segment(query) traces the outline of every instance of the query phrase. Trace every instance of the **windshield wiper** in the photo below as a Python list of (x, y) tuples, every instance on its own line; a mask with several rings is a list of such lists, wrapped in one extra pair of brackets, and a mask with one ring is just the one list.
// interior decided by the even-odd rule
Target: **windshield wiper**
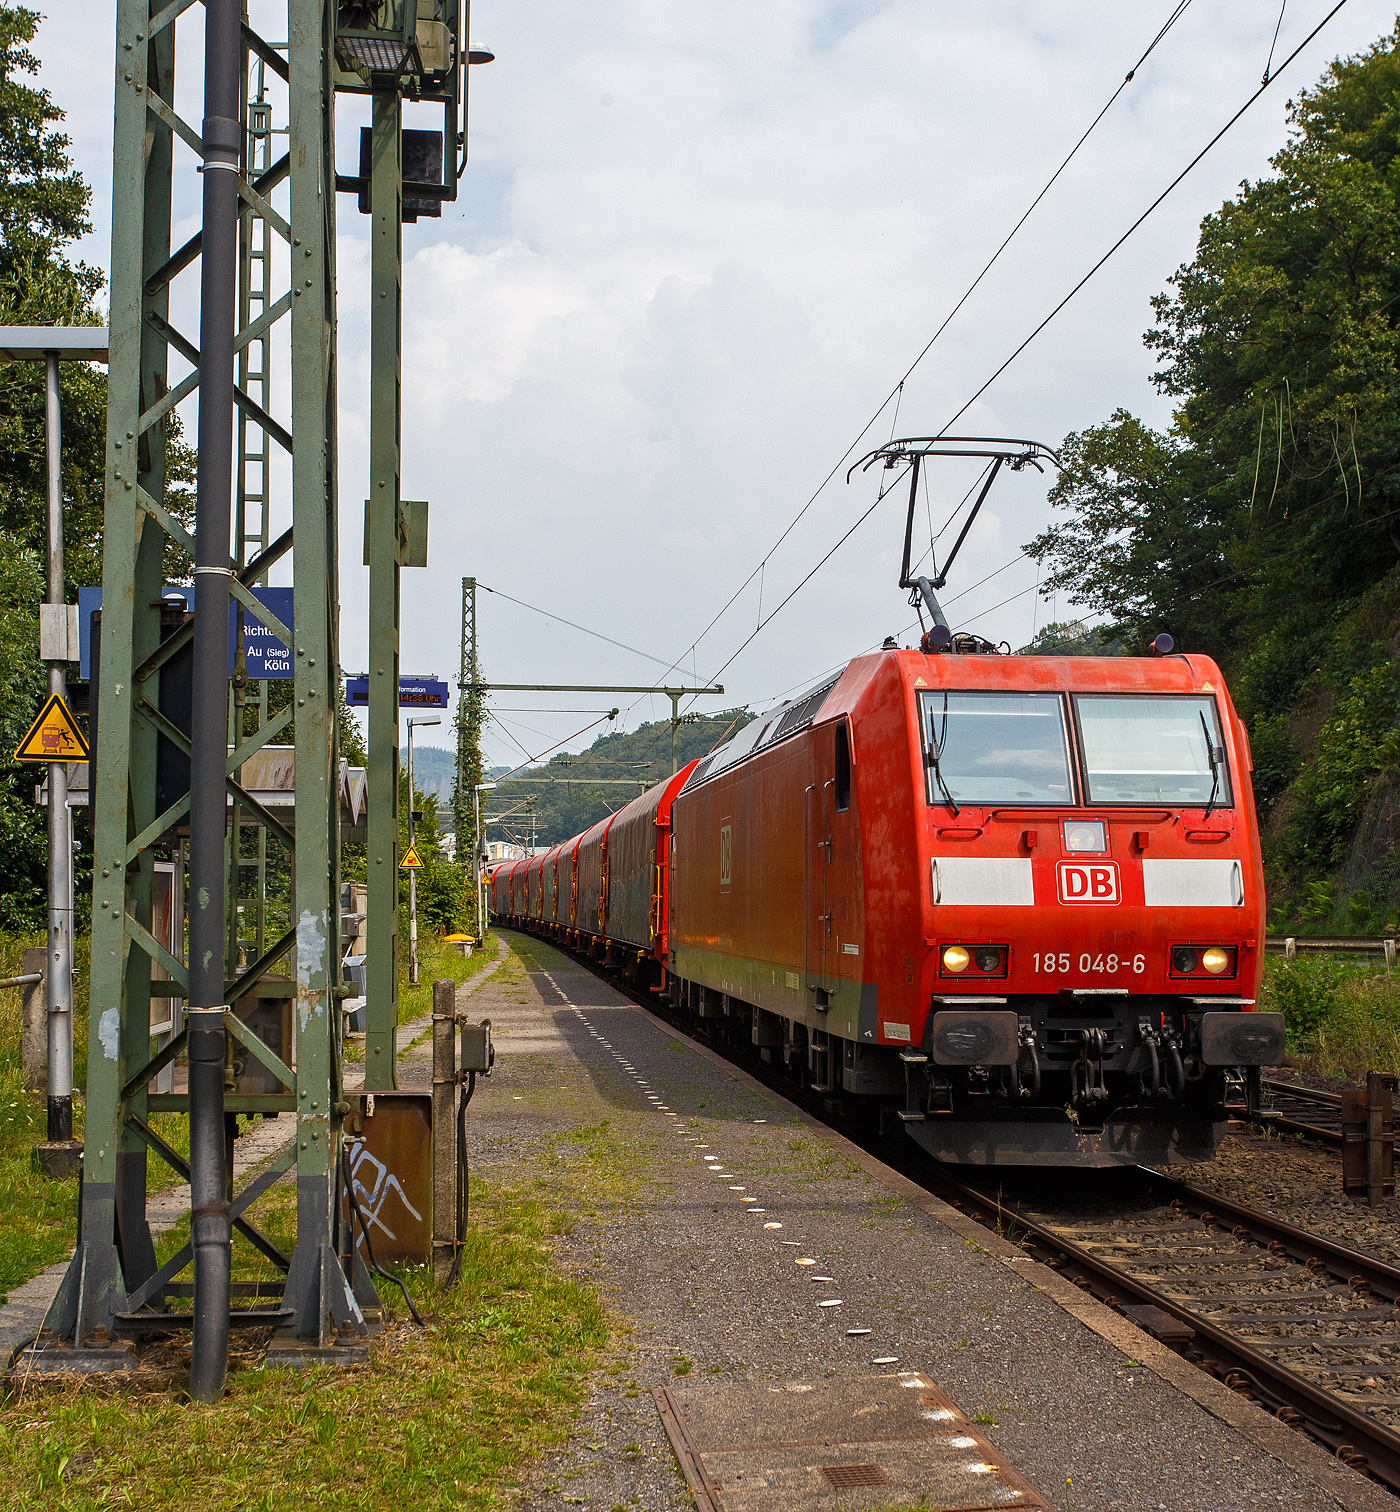
[(1203, 712), (1198, 711), (1213, 777), (1211, 793), (1203, 815), (1203, 820), (1208, 819), (1215, 805), (1219, 790), (1221, 769), (1224, 756), (1224, 749), (1213, 744), (1210, 730)]
[[(947, 805), (955, 816), (960, 815), (960, 809), (943, 778), (940, 765), (940, 741), (934, 736), (931, 717), (928, 728), (928, 750), (926, 761), (933, 774), (939, 790), (942, 794)], [(947, 694), (944, 693), (943, 734), (946, 737), (947, 723)]]

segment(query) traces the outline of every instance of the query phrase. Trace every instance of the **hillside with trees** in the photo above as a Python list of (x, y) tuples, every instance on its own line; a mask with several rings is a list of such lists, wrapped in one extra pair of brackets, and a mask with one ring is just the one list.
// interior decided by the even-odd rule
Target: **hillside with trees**
[[(554, 844), (575, 835), (624, 805), (639, 792), (671, 774), (671, 727), (669, 719), (641, 725), (636, 731), (603, 734), (587, 750), (574, 754), (562, 752), (519, 776), (539, 781), (503, 780), (490, 794), (492, 815), (510, 815), (506, 823), (490, 827), (487, 839), (527, 843), (532, 833), (540, 845)], [(742, 710), (733, 709), (714, 714), (705, 714), (679, 727), (677, 745), (679, 766), (703, 756), (755, 717)], [(591, 784), (587, 779), (607, 779), (607, 785)]]
[(1395, 658), (1400, 639), (1400, 45), (1398, 30), (1355, 58), (1338, 61), (1291, 105), (1289, 142), (1271, 159), (1273, 175), (1250, 183), (1201, 224), (1196, 255), (1152, 302), (1156, 325), (1144, 337), (1158, 364), (1152, 382), (1175, 403), (1171, 426), (1156, 431), (1124, 408), (1063, 442), (1064, 471), (1050, 496), (1061, 516), (1026, 548), (1044, 569), (1044, 583), (1104, 622), (1102, 634), (1138, 655), (1158, 631), (1170, 631), (1180, 648), (1219, 659), (1250, 734), (1269, 876), (1271, 929), (1374, 931), (1400, 923), (1400, 733)]

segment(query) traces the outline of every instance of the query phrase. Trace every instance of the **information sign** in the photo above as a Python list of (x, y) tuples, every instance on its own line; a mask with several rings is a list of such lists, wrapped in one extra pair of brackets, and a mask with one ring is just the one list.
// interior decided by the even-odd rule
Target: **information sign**
[[(413, 677), (401, 675), (399, 681), (399, 706), (404, 707), (448, 707), (450, 692), (447, 682), (432, 678)], [(367, 674), (360, 674), (346, 679), (346, 702), (353, 707), (367, 706), (369, 701), (369, 678)]]
[(14, 760), (50, 763), (89, 760), (87, 743), (61, 696), (53, 693), (48, 699), (14, 753)]

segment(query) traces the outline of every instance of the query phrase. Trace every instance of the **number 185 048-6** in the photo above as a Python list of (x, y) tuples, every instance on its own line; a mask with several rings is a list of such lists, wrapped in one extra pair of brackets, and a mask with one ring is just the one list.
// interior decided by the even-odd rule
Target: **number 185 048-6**
[(1079, 953), (1076, 964), (1071, 953), (1038, 952), (1033, 955), (1035, 971), (1049, 974), (1067, 973), (1074, 969), (1083, 974), (1115, 974), (1121, 971), (1130, 971), (1136, 974), (1144, 973), (1146, 964), (1145, 955), (1141, 953), (1129, 957), (1111, 953)]

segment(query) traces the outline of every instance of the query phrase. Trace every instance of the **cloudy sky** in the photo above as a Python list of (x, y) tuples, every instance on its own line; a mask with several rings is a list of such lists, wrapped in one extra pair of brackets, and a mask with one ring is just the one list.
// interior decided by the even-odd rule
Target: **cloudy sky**
[[(897, 585), (902, 499), (891, 496), (818, 572), (813, 570), (878, 496), (874, 471), (846, 485), (842, 464), (892, 436), (937, 433), (1259, 84), (1280, 16), (1278, 0), (1191, 0), (979, 289), (910, 376), (895, 404), (887, 397), (1010, 229), (1175, 10), (1178, 0), (1026, 0), (968, 6), (940, 0), (721, 0), (709, 5), (476, 1), (471, 30), (498, 58), (472, 72), (471, 157), (458, 203), (404, 231), (404, 496), (431, 501), (429, 567), (403, 573), (403, 668), (456, 676), (461, 577), (477, 576), (483, 663), (494, 681), (633, 684), (718, 679), (727, 691), (701, 706), (764, 705), (913, 622)], [(1192, 252), (1199, 218), (1265, 165), (1284, 138), (1286, 100), (1336, 56), (1360, 50), (1395, 25), (1395, 6), (1351, 0), (1143, 228), (955, 426), (959, 432), (1058, 441), (1123, 405), (1161, 424), (1169, 413), (1149, 384), (1148, 300)], [(1028, 473), (1001, 479), (949, 580), (950, 620), (1015, 647), (1073, 606), (1041, 602), (1021, 546), (1046, 522), (1045, 482)], [(342, 665), (352, 673), (364, 664), (367, 574), (360, 564), (368, 412), (366, 220), (340, 198)], [(44, 82), (66, 113), (77, 163), (94, 188), (94, 231), (82, 253), (106, 266), (110, 210), (112, 0), (64, 0), (38, 35)], [(488, 759), (515, 762), (571, 735), (595, 713), (518, 712), (528, 704), (593, 711), (619, 701), (628, 727), (669, 712), (667, 699), (499, 695)], [(1333, 0), (1289, 0), (1278, 31), (1275, 68), (1329, 11)], [(182, 18), (182, 110), (198, 122), (201, 7)], [(929, 518), (940, 527), (974, 479), (952, 463), (932, 473)], [(342, 171), (353, 172), (363, 103), (344, 99), (337, 110)], [(181, 159), (176, 200), (182, 236), (199, 224), (193, 159)], [(504, 594), (606, 635), (631, 651), (542, 617)], [(280, 37), (276, 6), (255, 1), (266, 36)], [(188, 286), (175, 301), (192, 331), (198, 314)]]

